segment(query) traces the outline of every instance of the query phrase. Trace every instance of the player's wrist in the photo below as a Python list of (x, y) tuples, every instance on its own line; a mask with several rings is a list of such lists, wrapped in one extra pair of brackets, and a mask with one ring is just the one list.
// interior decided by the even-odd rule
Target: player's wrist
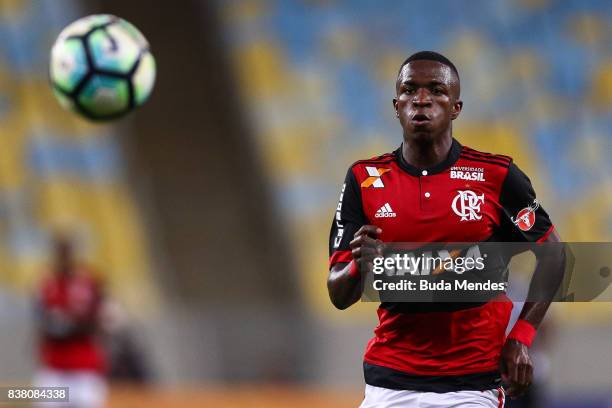
[(360, 274), (359, 268), (355, 260), (351, 260), (351, 261), (348, 266), (349, 266), (348, 273), (349, 277), (353, 278), (354, 279), (359, 279), (361, 276), (361, 272)]
[(537, 329), (529, 322), (523, 319), (519, 319), (515, 324), (512, 329), (508, 336), (508, 340), (509, 339), (515, 340), (527, 346), (527, 347), (531, 347), (537, 333)]

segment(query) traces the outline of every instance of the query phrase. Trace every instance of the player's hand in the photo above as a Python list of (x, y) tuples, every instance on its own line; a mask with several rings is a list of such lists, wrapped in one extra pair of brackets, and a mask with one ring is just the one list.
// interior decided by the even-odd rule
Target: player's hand
[(528, 353), (528, 347), (522, 343), (512, 339), (508, 339), (504, 345), (501, 356), (501, 367), (502, 379), (506, 386), (506, 393), (508, 397), (513, 398), (519, 397), (525, 393), (532, 381), (533, 375), (533, 365)]
[(362, 273), (367, 272), (372, 270), (374, 261), (374, 258), (383, 256), (383, 242), (378, 239), (383, 230), (378, 227), (373, 225), (364, 225), (354, 234), (354, 238), (349, 245), (351, 249), (353, 259)]

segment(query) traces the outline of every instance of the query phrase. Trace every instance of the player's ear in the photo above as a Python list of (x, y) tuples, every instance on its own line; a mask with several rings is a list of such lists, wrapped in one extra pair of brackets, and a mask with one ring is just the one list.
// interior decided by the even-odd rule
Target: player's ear
[(393, 98), (393, 105), (396, 117), (399, 118), (399, 114), (397, 106), (397, 102), (398, 102), (397, 98)]
[(453, 103), (451, 114), (451, 119), (454, 120), (458, 117), (462, 109), (463, 103), (461, 100), (458, 100)]

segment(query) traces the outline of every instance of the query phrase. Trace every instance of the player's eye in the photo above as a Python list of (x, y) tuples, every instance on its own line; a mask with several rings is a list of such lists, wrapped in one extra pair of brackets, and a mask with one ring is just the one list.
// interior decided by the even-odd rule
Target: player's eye
[(436, 87), (432, 90), (432, 93), (435, 95), (441, 95), (445, 92), (444, 91), (442, 88)]

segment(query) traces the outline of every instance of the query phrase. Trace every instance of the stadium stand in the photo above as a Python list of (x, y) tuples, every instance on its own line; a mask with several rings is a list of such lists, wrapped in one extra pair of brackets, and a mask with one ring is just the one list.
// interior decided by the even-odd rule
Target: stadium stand
[[(391, 107), (397, 69), (406, 56), (421, 49), (437, 50), (449, 56), (458, 66), (462, 80), (463, 113), (455, 126), (455, 136), (474, 148), (512, 155), (519, 166), (532, 176), (536, 188), (566, 241), (608, 241), (612, 236), (612, 172), (607, 157), (612, 148), (606, 129), (611, 129), (610, 92), (611, 77), (610, 51), (612, 3), (604, 1), (567, 1), (527, 0), (512, 2), (480, 0), (465, 2), (441, 0), (433, 7), (430, 1), (380, 2), (366, 0), (344, 1), (289, 0), (281, 2), (249, 0), (221, 2), (229, 43), (246, 102), (258, 132), (258, 143), (276, 183), (277, 195), (300, 243), (326, 229), (346, 167), (355, 159), (395, 149), (401, 137)], [(321, 268), (325, 263), (325, 244), (322, 238), (303, 259), (304, 281), (316, 292), (313, 305), (325, 305), (326, 295), (319, 285)]]
[[(77, 3), (67, 0), (53, 1), (0, 1), (0, 132), (3, 138), (0, 153), (0, 226), (2, 284), (12, 288), (29, 289), (40, 278), (47, 260), (50, 237), (58, 228), (74, 235), (85, 258), (100, 271), (111, 289), (134, 310), (145, 311), (154, 298), (153, 282), (149, 277), (149, 260), (142, 223), (135, 209), (134, 198), (125, 174), (125, 163), (116, 134), (109, 127), (91, 125), (62, 110), (54, 99), (48, 83), (48, 55), (51, 43), (63, 26), (80, 14)], [(137, 287), (140, 296), (132, 296)]]

